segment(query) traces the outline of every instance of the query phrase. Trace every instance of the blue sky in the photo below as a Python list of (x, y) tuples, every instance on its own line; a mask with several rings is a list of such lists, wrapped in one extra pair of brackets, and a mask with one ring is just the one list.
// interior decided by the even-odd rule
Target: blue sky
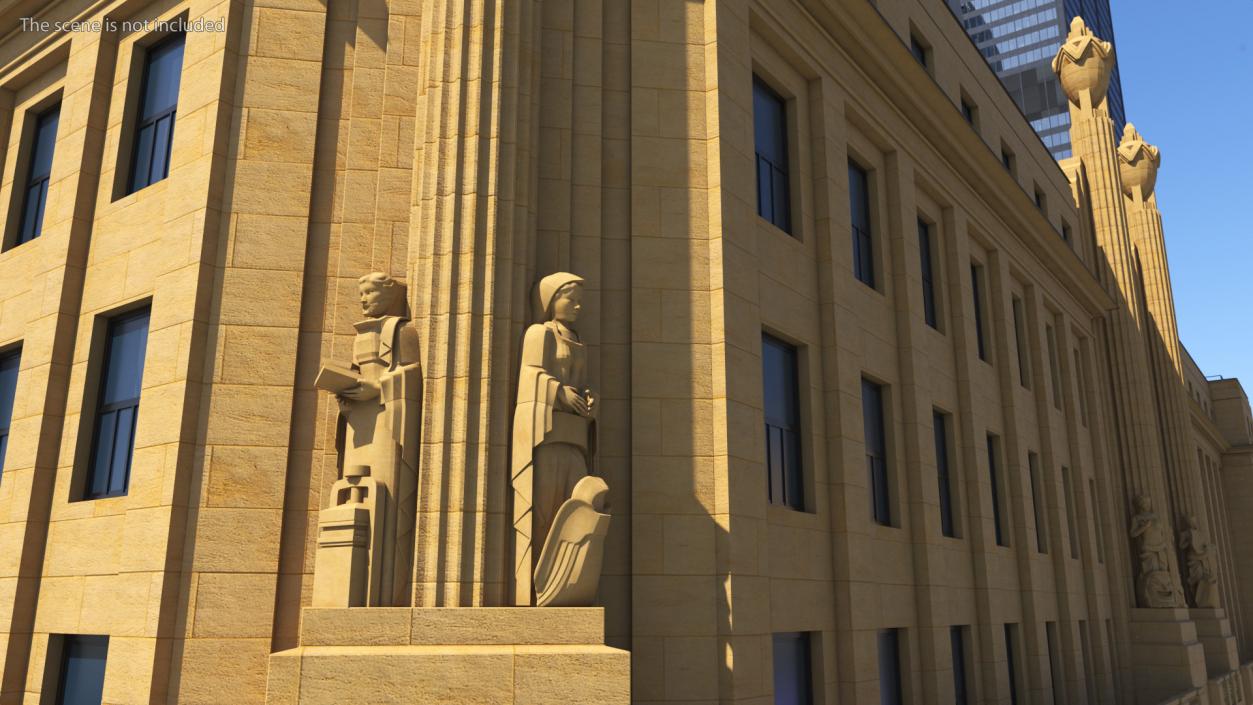
[(1193, 4), (1152, 0), (1111, 0), (1116, 44), (1127, 116), (1148, 142), (1161, 148), (1162, 160), (1156, 191), (1163, 218), (1181, 339), (1206, 374), (1240, 378), (1247, 394), (1253, 395), (1253, 216), (1253, 83), (1253, 0), (1210, 0)]

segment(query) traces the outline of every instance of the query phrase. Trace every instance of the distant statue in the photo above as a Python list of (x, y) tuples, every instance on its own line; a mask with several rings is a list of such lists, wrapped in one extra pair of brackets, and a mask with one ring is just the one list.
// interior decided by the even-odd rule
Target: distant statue
[[(419, 411), (421, 392), (418, 335), (406, 316), (405, 287), (387, 274), (377, 272), (360, 277), (358, 287), (364, 320), (355, 323), (350, 367), (324, 362), (315, 385), (334, 394), (346, 423), (342, 455), (343, 476), (332, 491), (333, 497), (320, 522), (318, 562), (353, 564), (354, 581), (366, 580), (365, 586), (356, 585), (350, 597), (340, 594), (322, 601), (356, 601), (365, 603), (334, 606), (401, 606), (409, 604), (415, 528)], [(322, 560), (323, 549), (347, 551), (343, 543), (350, 540), (357, 549), (352, 558)], [(318, 575), (321, 565), (315, 564), (315, 598), (318, 582), (336, 592), (344, 581), (337, 576)], [(358, 563), (367, 560), (367, 569)], [(357, 527), (349, 532), (349, 522)]]
[(1179, 597), (1170, 571), (1169, 554), (1171, 547), (1170, 536), (1158, 515), (1153, 511), (1151, 498), (1146, 495), (1138, 495), (1134, 501), (1136, 513), (1131, 522), (1130, 535), (1136, 546), (1139, 562), (1139, 570), (1137, 574), (1137, 596), (1141, 607), (1152, 608), (1170, 608), (1179, 606)]
[[(590, 605), (595, 596), (609, 515), (601, 514), (607, 489), (603, 480), (588, 477), (595, 454), (595, 422), (598, 398), (588, 385), (587, 352), (576, 328), (582, 309), (584, 279), (570, 273), (557, 273), (544, 277), (537, 286), (537, 302), (546, 321), (531, 325), (525, 333), (514, 422), (512, 455), (513, 515), (515, 533), (514, 568), (515, 603), (521, 605)], [(537, 560), (542, 550), (545, 560)]]
[(1179, 546), (1185, 552), (1187, 569), (1187, 580), (1192, 594), (1194, 607), (1214, 609), (1220, 607), (1217, 586), (1217, 572), (1215, 562), (1214, 547), (1207, 532), (1193, 515), (1184, 516), (1184, 528), (1180, 535)]

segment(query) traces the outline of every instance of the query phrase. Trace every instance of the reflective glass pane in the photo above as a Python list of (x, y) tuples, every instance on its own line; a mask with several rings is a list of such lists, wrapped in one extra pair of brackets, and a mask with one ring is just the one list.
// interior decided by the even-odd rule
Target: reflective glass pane
[(4, 464), (7, 449), (8, 437), (8, 431), (0, 431), (0, 481), (2, 481)]
[(811, 659), (808, 633), (778, 633), (773, 635), (773, 663), (774, 701), (775, 705), (809, 705), (812, 701), (810, 663)]
[(20, 353), (14, 352), (0, 356), (0, 429), (7, 429), (11, 423), (20, 358)]
[(149, 316), (146, 310), (138, 314), (128, 315), (110, 322), (105, 376), (101, 404), (106, 405), (139, 398), (148, 330)]
[(88, 491), (88, 496), (104, 496), (108, 490), (109, 466), (113, 452), (117, 415), (116, 410), (98, 413), (94, 437), (95, 441), (92, 457), (92, 461)]
[(785, 113), (785, 104), (781, 97), (760, 80), (754, 80), (753, 111), (756, 152), (776, 165), (785, 165), (787, 160)]
[(155, 124), (155, 135), (153, 139), (153, 150), (151, 162), (149, 182), (154, 183), (163, 179), (168, 175), (168, 165), (174, 119), (174, 114), (159, 119)]
[(134, 440), (134, 422), (136, 417), (137, 407), (126, 407), (117, 411), (117, 417), (113, 450), (110, 464), (109, 479), (107, 485), (107, 493), (111, 495), (124, 493), (127, 488), (127, 483)]
[(184, 39), (183, 35), (177, 35), (161, 42), (149, 50), (144, 97), (140, 115), (141, 122), (147, 120), (155, 115), (170, 109), (176, 105), (179, 89), (183, 55)]
[(885, 629), (878, 632), (878, 656), (879, 666), (880, 700), (881, 705), (902, 705), (902, 696), (899, 653), (899, 629)]
[(59, 106), (39, 116), (34, 136), (33, 149), (31, 155), (30, 180), (49, 176), (50, 172), (59, 120)]
[(60, 686), (57, 701), (57, 705), (101, 705), (108, 643), (108, 636), (65, 636), (63, 662)]
[(137, 190), (151, 184), (151, 165), (155, 125), (149, 125), (141, 128), (136, 136), (136, 143), (134, 165), (134, 170), (132, 176), (132, 190)]
[(40, 182), (28, 188), (25, 197), (25, 201), (22, 216), (21, 228), (18, 239), (19, 244), (32, 240), (38, 235), (41, 211), (41, 199), (44, 182)]

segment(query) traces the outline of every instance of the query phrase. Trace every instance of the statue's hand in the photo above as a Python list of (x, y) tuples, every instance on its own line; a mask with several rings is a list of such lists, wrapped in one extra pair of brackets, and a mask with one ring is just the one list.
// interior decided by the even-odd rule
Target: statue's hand
[(356, 401), (364, 401), (378, 397), (380, 393), (380, 389), (378, 385), (374, 383), (364, 381), (339, 393), (342, 407), (345, 400)]
[(588, 416), (590, 412), (588, 400), (584, 398), (580, 392), (572, 387), (563, 385), (558, 392), (558, 399), (564, 407), (582, 416)]

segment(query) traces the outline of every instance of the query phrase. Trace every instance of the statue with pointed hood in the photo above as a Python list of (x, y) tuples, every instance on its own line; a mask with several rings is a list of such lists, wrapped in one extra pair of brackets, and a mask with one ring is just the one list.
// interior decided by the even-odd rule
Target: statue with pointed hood
[[(357, 572), (369, 583), (356, 592), (364, 604), (343, 606), (401, 606), (409, 604), (415, 528), (419, 416), (422, 383), (417, 332), (408, 320), (404, 285), (382, 272), (364, 275), (357, 281), (363, 320), (356, 322), (349, 367), (325, 361), (315, 385), (336, 395), (343, 423), (341, 479), (332, 490), (333, 502), (323, 513), (352, 505), (369, 506), (368, 528), (364, 526), (356, 534), (368, 536), (368, 568), (361, 566)], [(338, 543), (328, 538), (328, 547)]]
[[(538, 556), (549, 535), (560, 507), (574, 496), (576, 487), (589, 473), (595, 453), (595, 421), (598, 399), (588, 385), (587, 352), (576, 328), (582, 309), (584, 279), (564, 271), (544, 277), (537, 286), (537, 303), (545, 320), (528, 327), (523, 342), (517, 401), (514, 417), (511, 474), (514, 493), (514, 593), (516, 605), (535, 605), (534, 579)], [(580, 508), (603, 507), (592, 502), (581, 501)]]

